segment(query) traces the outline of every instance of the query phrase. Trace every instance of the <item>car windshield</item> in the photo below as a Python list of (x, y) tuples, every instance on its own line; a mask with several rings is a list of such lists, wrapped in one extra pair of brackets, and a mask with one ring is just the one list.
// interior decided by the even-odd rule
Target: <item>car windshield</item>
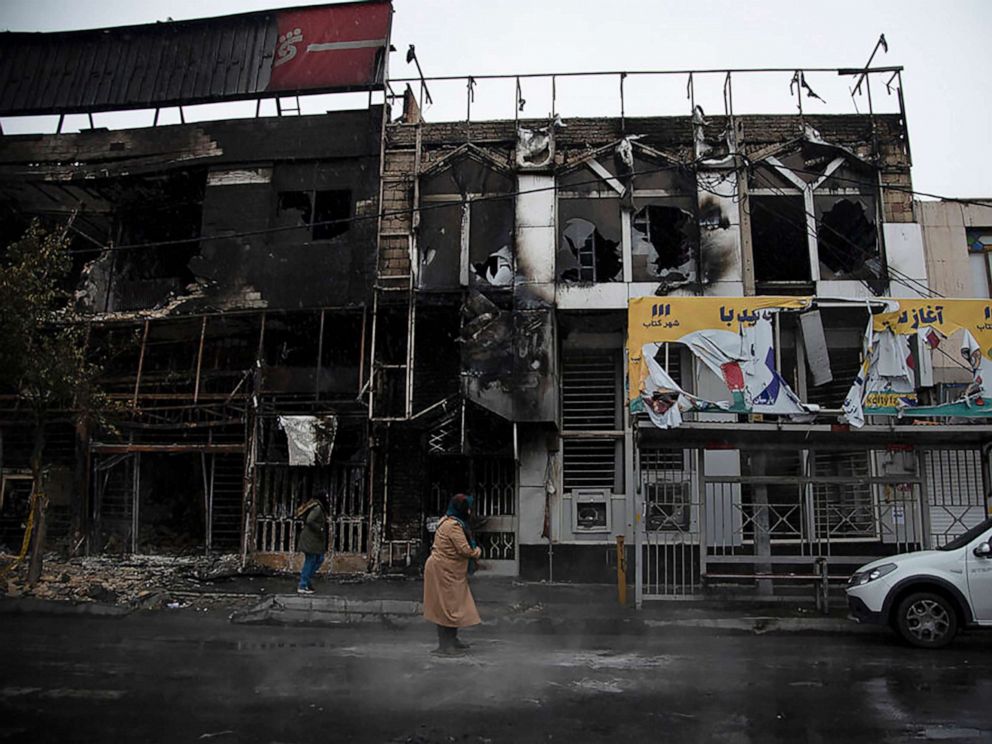
[(947, 551), (958, 549), (966, 545), (974, 539), (984, 531), (992, 527), (992, 516), (940, 548), (940, 550)]

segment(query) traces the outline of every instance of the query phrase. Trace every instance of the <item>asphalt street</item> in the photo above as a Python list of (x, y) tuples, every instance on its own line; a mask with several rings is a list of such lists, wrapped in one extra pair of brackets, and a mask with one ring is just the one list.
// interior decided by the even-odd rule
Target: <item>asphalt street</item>
[(479, 629), (462, 634), (473, 646), (464, 658), (432, 657), (433, 633), (429, 626), (312, 628), (231, 625), (223, 614), (182, 610), (136, 614), (120, 619), (18, 615), (0, 615), (0, 742), (277, 742), (281, 743), (328, 742), (672, 742), (992, 742), (992, 633), (963, 636), (947, 651), (909, 650), (887, 634), (765, 635), (659, 630), (635, 636), (589, 636), (500, 633)]

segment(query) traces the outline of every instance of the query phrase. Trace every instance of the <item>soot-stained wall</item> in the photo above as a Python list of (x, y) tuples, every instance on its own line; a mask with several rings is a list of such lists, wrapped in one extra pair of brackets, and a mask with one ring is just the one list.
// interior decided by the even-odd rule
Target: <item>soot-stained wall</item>
[[(373, 267), (382, 107), (333, 113), (320, 116), (256, 118), (115, 131), (93, 130), (72, 134), (0, 137), (0, 201), (10, 212), (66, 220), (71, 214), (76, 228), (86, 234), (87, 247), (128, 244), (132, 250), (94, 255), (82, 271), (78, 307), (94, 313), (151, 309), (185, 313), (211, 310), (355, 306), (365, 303)], [(170, 228), (151, 232), (138, 227), (154, 225), (149, 214)], [(175, 212), (176, 187), (181, 186), (182, 211)], [(183, 266), (173, 267), (178, 250), (183, 252)], [(167, 259), (167, 275), (155, 267)]]

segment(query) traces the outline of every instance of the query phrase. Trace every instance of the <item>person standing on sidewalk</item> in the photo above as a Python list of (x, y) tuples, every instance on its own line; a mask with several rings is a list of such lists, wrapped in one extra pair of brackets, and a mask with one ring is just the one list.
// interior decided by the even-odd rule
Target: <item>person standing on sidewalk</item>
[(314, 594), (311, 581), (322, 564), (328, 548), (327, 516), (329, 499), (327, 493), (322, 491), (299, 507), (295, 516), (304, 521), (297, 548), (305, 555), (300, 577), (297, 592), (301, 594)]
[(440, 521), (435, 533), (431, 554), (425, 563), (423, 617), (437, 626), (438, 646), (434, 653), (445, 655), (455, 655), (469, 647), (457, 638), (458, 629), (479, 624), (481, 620), (468, 584), (469, 567), (481, 556), (481, 549), (476, 545), (469, 523), (473, 498), (465, 494), (456, 494), (450, 501), (446, 514)]

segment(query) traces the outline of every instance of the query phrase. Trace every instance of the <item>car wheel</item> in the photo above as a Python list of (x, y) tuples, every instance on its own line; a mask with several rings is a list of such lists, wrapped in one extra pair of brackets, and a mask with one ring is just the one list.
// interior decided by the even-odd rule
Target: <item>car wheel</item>
[(957, 633), (957, 615), (954, 606), (945, 598), (938, 594), (927, 592), (919, 592), (907, 596), (899, 605), (896, 618), (896, 628), (903, 639), (910, 644), (922, 648), (940, 648), (948, 645)]

